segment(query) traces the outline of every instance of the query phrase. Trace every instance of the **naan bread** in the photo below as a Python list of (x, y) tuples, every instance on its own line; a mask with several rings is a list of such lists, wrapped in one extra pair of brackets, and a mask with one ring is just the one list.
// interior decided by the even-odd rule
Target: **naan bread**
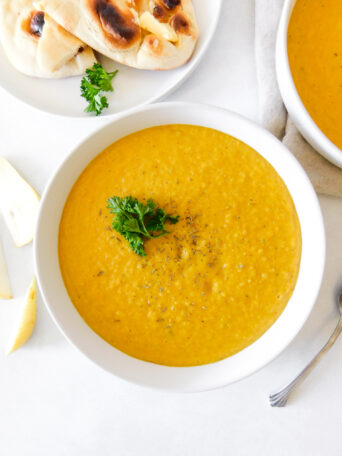
[(63, 27), (97, 51), (118, 62), (137, 68), (155, 70), (166, 70), (181, 66), (188, 61), (192, 54), (197, 40), (198, 31), (192, 0), (39, 0), (37, 5)]
[(92, 49), (64, 29), (45, 13), (36, 9), (33, 5), (32, 0), (0, 0), (0, 40), (10, 61), (15, 68), (25, 74), (32, 76), (50, 78), (59, 78), (83, 74), (87, 68), (91, 67), (96, 60)]

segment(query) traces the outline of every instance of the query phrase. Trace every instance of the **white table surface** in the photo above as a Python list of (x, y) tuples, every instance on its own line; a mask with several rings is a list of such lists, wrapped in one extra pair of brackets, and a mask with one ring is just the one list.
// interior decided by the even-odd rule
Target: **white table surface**
[[(330, 335), (337, 318), (334, 296), (342, 281), (342, 200), (320, 196), (327, 232), (327, 267), (321, 292), (315, 308), (304, 328), (285, 352), (265, 369), (241, 382), (217, 391), (191, 395), (181, 395), (158, 393), (125, 383), (95, 367), (65, 341), (45, 310), (42, 300), (38, 297), (38, 320), (34, 334), (25, 347), (8, 358), (3, 354), (12, 325), (33, 272), (32, 247), (15, 249), (1, 219), (0, 236), (3, 243), (16, 300), (0, 303), (0, 454), (4, 456), (131, 456), (245, 455), (276, 456), (281, 455), (340, 456), (342, 452), (340, 437), (342, 401), (342, 339), (330, 352), (285, 409), (270, 409), (266, 395), (292, 378), (316, 352)], [(253, 0), (224, 0), (222, 19), (212, 46), (196, 73), (168, 99), (197, 101), (219, 105), (257, 120), (257, 97), (253, 47)], [(34, 111), (0, 91), (0, 114), (1, 154), (8, 158), (41, 193), (55, 167), (85, 134), (96, 128), (97, 121), (65, 120)]]

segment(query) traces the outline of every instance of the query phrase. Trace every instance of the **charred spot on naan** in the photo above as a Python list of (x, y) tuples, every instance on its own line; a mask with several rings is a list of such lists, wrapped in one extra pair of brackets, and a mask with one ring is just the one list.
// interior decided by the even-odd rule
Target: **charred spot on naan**
[(191, 35), (191, 26), (189, 21), (185, 15), (185, 14), (180, 12), (180, 13), (175, 14), (171, 19), (170, 24), (172, 26), (176, 33), (188, 35)]
[(164, 47), (162, 41), (156, 35), (150, 34), (145, 37), (145, 42), (147, 46), (147, 47), (153, 54), (157, 56), (161, 56), (163, 52)]
[(177, 8), (181, 3), (181, 0), (160, 0), (161, 3), (169, 10), (173, 10)]
[(174, 0), (155, 0), (150, 2), (150, 10), (154, 17), (160, 22), (166, 23), (170, 20), (171, 16), (175, 14), (181, 7), (181, 2)]
[(159, 22), (164, 23), (168, 22), (169, 18), (169, 15), (165, 8), (159, 4), (155, 4), (152, 10), (152, 13), (153, 15)]
[(123, 48), (121, 49), (129, 48), (140, 41), (140, 27), (136, 24), (134, 15), (128, 7), (125, 11), (120, 10), (111, 0), (90, 0), (90, 6), (95, 16), (99, 21), (108, 39), (113, 42), (117, 46)]
[(31, 14), (30, 27), (31, 33), (39, 37), (42, 35), (43, 30), (45, 23), (45, 16), (44, 12), (38, 11)]
[(34, 37), (39, 38), (42, 36), (43, 30), (45, 23), (45, 16), (44, 12), (40, 11), (32, 11), (28, 18), (24, 21), (23, 26), (24, 30), (29, 34)]

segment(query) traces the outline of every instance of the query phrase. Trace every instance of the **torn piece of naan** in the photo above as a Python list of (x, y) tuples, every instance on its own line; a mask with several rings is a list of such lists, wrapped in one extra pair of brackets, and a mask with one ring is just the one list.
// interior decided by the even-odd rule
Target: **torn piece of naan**
[(189, 60), (193, 53), (197, 39), (198, 31), (192, 0), (37, 0), (36, 5), (52, 17), (56, 22), (97, 51), (116, 61), (136, 68), (154, 70), (167, 70), (181, 66)]
[(0, 0), (0, 40), (5, 52), (13, 66), (19, 71), (30, 76), (49, 78), (60, 78), (79, 75), (83, 74), (87, 68), (91, 67), (96, 60), (92, 49), (60, 26), (46, 13), (35, 8), (32, 0)]

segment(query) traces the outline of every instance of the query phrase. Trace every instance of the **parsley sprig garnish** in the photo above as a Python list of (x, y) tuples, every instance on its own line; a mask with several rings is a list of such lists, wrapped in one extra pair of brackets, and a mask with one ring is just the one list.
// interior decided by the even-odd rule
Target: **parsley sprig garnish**
[(114, 89), (112, 83), (113, 78), (118, 74), (118, 70), (108, 73), (99, 63), (95, 63), (92, 68), (86, 69), (86, 76), (84, 76), (81, 82), (81, 96), (85, 98), (88, 102), (88, 105), (84, 112), (94, 112), (97, 117), (100, 114), (104, 108), (108, 108), (108, 102), (107, 97), (102, 94), (102, 92), (113, 92)]
[(112, 228), (123, 236), (128, 242), (131, 249), (139, 256), (146, 256), (144, 249), (144, 243), (146, 239), (155, 239), (166, 235), (170, 232), (165, 229), (165, 223), (177, 224), (179, 220), (179, 216), (174, 216), (166, 214), (164, 210), (160, 208), (156, 208), (156, 204), (150, 198), (145, 205), (134, 198), (130, 196), (122, 198), (114, 196), (107, 201), (107, 207), (113, 215), (115, 214), (112, 225)]

